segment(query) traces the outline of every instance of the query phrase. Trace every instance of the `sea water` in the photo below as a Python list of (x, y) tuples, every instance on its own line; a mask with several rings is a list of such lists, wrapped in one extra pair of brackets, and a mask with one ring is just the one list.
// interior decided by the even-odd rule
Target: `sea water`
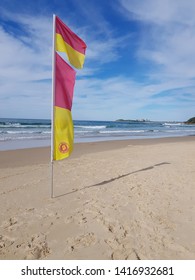
[[(141, 121), (137, 120), (127, 121), (88, 121), (74, 120), (74, 126), (75, 142), (84, 142), (105, 141), (112, 140), (135, 139), (154, 138), (171, 137), (195, 135), (195, 125), (187, 125), (182, 122), (162, 121)], [(51, 120), (35, 119), (16, 119), (0, 118), (0, 150), (7, 150), (12, 149), (34, 147), (49, 146), (51, 141)]]

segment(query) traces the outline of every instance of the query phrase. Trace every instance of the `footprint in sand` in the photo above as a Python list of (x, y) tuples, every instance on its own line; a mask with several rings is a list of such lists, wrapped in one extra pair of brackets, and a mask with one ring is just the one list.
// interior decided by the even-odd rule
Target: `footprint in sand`
[(3, 228), (9, 231), (15, 230), (19, 226), (18, 221), (15, 217), (11, 217), (11, 218), (8, 219), (10, 220), (5, 221), (3, 225)]
[(0, 235), (0, 256), (1, 256), (8, 252), (10, 247), (14, 244), (15, 241), (16, 240), (7, 236)]
[(73, 251), (81, 248), (88, 247), (96, 243), (96, 239), (94, 233), (89, 233), (87, 234), (78, 236), (74, 238), (70, 238), (67, 240), (67, 244), (70, 251)]
[(111, 258), (113, 260), (141, 260), (141, 258), (137, 252), (132, 248), (133, 249), (127, 250), (115, 250), (113, 253), (112, 251)]
[(50, 249), (47, 242), (47, 238), (45, 235), (41, 235), (37, 234), (38, 235), (33, 235), (26, 245), (26, 250), (27, 252), (24, 258), (25, 259), (43, 259), (48, 255), (50, 254)]

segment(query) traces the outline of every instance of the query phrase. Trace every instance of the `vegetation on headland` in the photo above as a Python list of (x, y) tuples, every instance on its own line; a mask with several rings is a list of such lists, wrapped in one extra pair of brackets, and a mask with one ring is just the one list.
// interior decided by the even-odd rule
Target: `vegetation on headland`
[(184, 123), (186, 124), (195, 124), (195, 117), (193, 117), (191, 118)]

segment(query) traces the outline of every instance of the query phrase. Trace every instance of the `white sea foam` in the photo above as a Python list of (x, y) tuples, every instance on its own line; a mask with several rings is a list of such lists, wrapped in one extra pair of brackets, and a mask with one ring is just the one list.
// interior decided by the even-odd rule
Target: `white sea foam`
[(29, 134), (38, 133), (34, 131), (20, 131), (22, 130), (18, 131), (9, 131), (9, 130), (5, 132), (8, 134)]
[(136, 133), (145, 132), (145, 130), (108, 130), (104, 131), (100, 131), (100, 134), (125, 134), (128, 133), (126, 134), (132, 133)]
[(74, 128), (79, 128), (90, 129), (94, 130), (107, 128), (105, 127), (107, 126), (91, 126), (93, 125), (89, 126), (79, 125), (75, 125)]
[(167, 126), (181, 126), (185, 124), (181, 123), (171, 123), (167, 122), (162, 125)]

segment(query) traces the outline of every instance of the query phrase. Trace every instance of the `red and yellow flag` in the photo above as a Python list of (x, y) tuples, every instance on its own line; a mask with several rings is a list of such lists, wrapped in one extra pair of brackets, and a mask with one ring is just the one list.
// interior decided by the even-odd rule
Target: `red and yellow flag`
[(55, 76), (55, 85), (54, 108), (54, 128), (53, 151), (53, 160), (60, 160), (68, 157), (71, 153), (73, 149), (74, 137), (73, 123), (72, 119), (71, 110), (72, 106), (73, 94), (75, 82), (76, 73), (74, 69), (70, 66), (56, 53), (56, 61), (55, 63), (56, 67)]
[(62, 52), (66, 52), (69, 61), (74, 67), (79, 69), (84, 67), (83, 66), (85, 58), (86, 45), (85, 42), (74, 33), (73, 33), (69, 27), (67, 27), (56, 15), (56, 51)]

